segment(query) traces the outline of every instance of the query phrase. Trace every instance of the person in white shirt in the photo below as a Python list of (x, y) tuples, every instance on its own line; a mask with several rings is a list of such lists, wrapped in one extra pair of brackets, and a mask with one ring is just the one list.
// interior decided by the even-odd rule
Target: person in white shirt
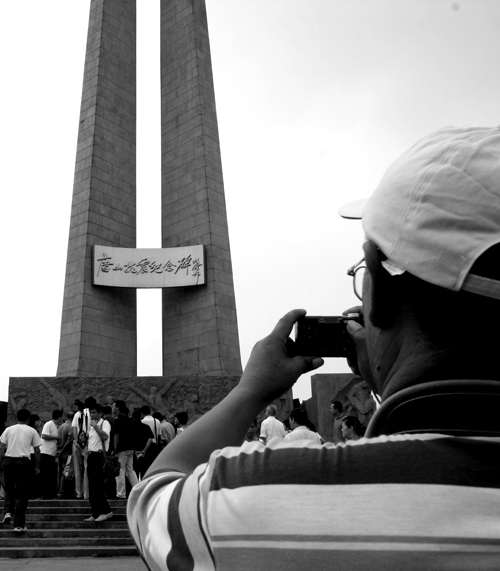
[(277, 411), (276, 405), (270, 404), (265, 410), (266, 418), (261, 424), (260, 436), (259, 438), (261, 442), (266, 443), (272, 438), (277, 437), (283, 439), (286, 433), (283, 423), (275, 418)]
[(152, 416), (150, 407), (147, 405), (143, 405), (140, 409), (142, 423), (149, 426), (153, 435), (153, 439), (146, 452), (144, 459), (144, 470), (146, 471), (161, 451), (161, 441), (162, 429), (160, 421)]
[(175, 438), (176, 434), (176, 430), (172, 424), (159, 412), (154, 412), (153, 417), (160, 421), (162, 430), (161, 438), (162, 442), (162, 447), (164, 447)]
[(91, 420), (91, 425), (89, 430), (88, 447), (87, 469), (89, 488), (89, 501), (91, 508), (91, 516), (85, 519), (86, 522), (102, 522), (112, 517), (113, 513), (106, 498), (104, 484), (104, 456), (109, 447), (111, 428), (110, 423), (102, 418), (102, 408), (98, 403), (89, 408)]
[(88, 408), (95, 405), (97, 401), (92, 397), (87, 397), (84, 403), (77, 399), (74, 404), (78, 409), (75, 414), (72, 422), (73, 440), (72, 455), (75, 477), (75, 491), (77, 499), (89, 499), (88, 486), (87, 465), (88, 447), (87, 442), (91, 419)]
[(28, 425), (30, 413), (27, 409), (20, 409), (17, 413), (17, 424), (6, 429), (0, 437), (0, 462), (3, 466), (4, 472), (6, 497), (4, 503), (4, 517), (2, 523), (9, 524), (14, 513), (14, 532), (21, 533), (26, 531), (25, 518), (26, 510), (28, 505), (32, 472), (30, 456), (31, 448), (33, 447), (35, 459), (35, 474), (40, 473), (39, 464), (41, 439), (37, 431)]
[(178, 435), (185, 431), (188, 427), (188, 414), (185, 410), (180, 412), (176, 413), (174, 417), (174, 425), (176, 429), (176, 435)]
[(57, 496), (57, 468), (56, 459), (58, 455), (57, 447), (58, 447), (59, 436), (58, 427), (63, 423), (63, 412), (57, 409), (52, 412), (52, 419), (44, 424), (42, 431), (42, 444), (40, 450), (40, 464), (42, 495), (43, 499), (51, 499)]
[(309, 440), (319, 444), (321, 444), (321, 437), (315, 432), (309, 430), (307, 426), (308, 420), (306, 413), (301, 409), (293, 409), (290, 414), (290, 426), (292, 431), (284, 436), (284, 441)]

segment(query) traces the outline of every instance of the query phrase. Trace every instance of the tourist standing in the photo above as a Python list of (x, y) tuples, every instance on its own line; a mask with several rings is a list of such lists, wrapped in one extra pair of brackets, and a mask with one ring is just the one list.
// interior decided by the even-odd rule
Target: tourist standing
[(42, 441), (37, 431), (28, 425), (30, 413), (27, 409), (20, 409), (17, 413), (17, 424), (6, 429), (0, 437), (0, 465), (3, 461), (5, 485), (4, 518), (3, 523), (8, 524), (14, 516), (14, 531), (21, 534), (27, 530), (25, 523), (25, 515), (29, 499), (29, 490), (32, 479), (32, 472), (30, 456), (31, 446), (34, 450), (35, 462), (35, 473), (39, 474), (40, 448)]
[(284, 440), (287, 441), (308, 440), (321, 445), (321, 438), (317, 432), (313, 431), (308, 428), (308, 418), (306, 413), (301, 409), (293, 409), (290, 414), (290, 426), (292, 430), (291, 432), (285, 435)]
[(41, 475), (42, 495), (43, 499), (51, 499), (57, 496), (57, 467), (56, 458), (58, 455), (58, 449), (59, 434), (58, 429), (63, 421), (63, 412), (57, 409), (52, 412), (52, 419), (44, 424), (42, 431), (42, 444), (40, 450), (40, 467)]
[(74, 404), (79, 408), (72, 421), (73, 441), (73, 460), (75, 476), (75, 491), (77, 499), (89, 499), (87, 467), (88, 447), (88, 437), (91, 421), (89, 407), (95, 406), (96, 400), (92, 397), (87, 397), (84, 404), (77, 400)]
[(134, 455), (134, 438), (132, 420), (128, 417), (129, 412), (125, 402), (122, 400), (117, 400), (113, 405), (113, 411), (115, 415), (114, 428), (114, 449), (120, 465), (120, 472), (116, 479), (116, 497), (122, 499), (126, 499), (126, 483), (125, 479), (126, 477), (132, 487), (138, 483), (138, 479), (133, 467)]
[(161, 451), (161, 439), (162, 429), (160, 421), (155, 418), (151, 415), (151, 411), (149, 405), (143, 405), (140, 409), (142, 423), (149, 426), (153, 434), (153, 439), (144, 454), (144, 470), (146, 471)]
[(135, 457), (134, 469), (139, 479), (143, 478), (148, 466), (146, 463), (146, 456), (149, 446), (152, 444), (154, 436), (149, 425), (145, 424), (141, 421), (141, 414), (140, 410), (135, 410), (132, 414), (132, 420), (131, 420), (133, 428)]
[[(67, 415), (65, 422), (58, 429), (59, 438), (58, 451), (59, 451), (58, 458), (58, 476), (59, 480), (58, 487), (58, 498), (63, 497), (67, 490), (65, 490), (66, 485), (66, 481), (63, 474), (68, 458), (71, 454), (72, 450), (73, 437), (71, 425), (74, 416), (74, 412), (70, 411)], [(71, 458), (69, 462), (73, 462)]]
[(337, 444), (345, 442), (342, 432), (342, 421), (346, 416), (343, 410), (343, 406), (341, 402), (337, 400), (332, 400), (330, 406), (330, 413), (333, 418), (333, 440), (334, 444)]
[(260, 438), (259, 438), (263, 443), (267, 443), (272, 438), (277, 437), (283, 439), (286, 433), (284, 426), (282, 422), (275, 418), (277, 411), (276, 405), (271, 404), (267, 406), (265, 413), (266, 417), (265, 420), (261, 423)]
[(111, 518), (113, 514), (106, 498), (104, 484), (104, 456), (109, 446), (111, 427), (108, 421), (102, 418), (102, 407), (98, 404), (90, 405), (89, 412), (91, 419), (91, 425), (89, 430), (88, 445), (87, 469), (89, 492), (89, 501), (91, 508), (91, 516), (85, 519), (86, 522), (101, 522)]

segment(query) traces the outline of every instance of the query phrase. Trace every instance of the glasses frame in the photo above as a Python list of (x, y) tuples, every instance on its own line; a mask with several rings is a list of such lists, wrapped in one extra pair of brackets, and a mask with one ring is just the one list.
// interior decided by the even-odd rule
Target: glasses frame
[(357, 298), (362, 302), (362, 291), (358, 293), (356, 286), (356, 275), (359, 270), (366, 270), (365, 257), (364, 257), (352, 266), (347, 270), (347, 275), (353, 277), (353, 290)]

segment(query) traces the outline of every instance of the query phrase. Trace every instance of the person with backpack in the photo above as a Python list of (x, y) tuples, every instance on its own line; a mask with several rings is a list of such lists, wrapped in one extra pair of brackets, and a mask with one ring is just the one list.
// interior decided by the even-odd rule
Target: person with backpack
[(75, 491), (77, 499), (89, 499), (89, 494), (87, 468), (88, 446), (88, 438), (91, 421), (89, 409), (96, 405), (96, 400), (92, 397), (87, 397), (84, 404), (77, 400), (75, 404), (79, 409), (75, 414), (72, 421), (73, 441), (73, 458), (75, 478)]

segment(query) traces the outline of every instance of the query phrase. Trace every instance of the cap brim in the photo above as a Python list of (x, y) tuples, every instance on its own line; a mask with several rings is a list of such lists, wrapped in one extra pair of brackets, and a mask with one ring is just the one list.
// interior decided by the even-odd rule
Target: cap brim
[(345, 205), (339, 209), (338, 214), (342, 217), (346, 219), (361, 219), (363, 210), (368, 200), (367, 198), (351, 202)]

